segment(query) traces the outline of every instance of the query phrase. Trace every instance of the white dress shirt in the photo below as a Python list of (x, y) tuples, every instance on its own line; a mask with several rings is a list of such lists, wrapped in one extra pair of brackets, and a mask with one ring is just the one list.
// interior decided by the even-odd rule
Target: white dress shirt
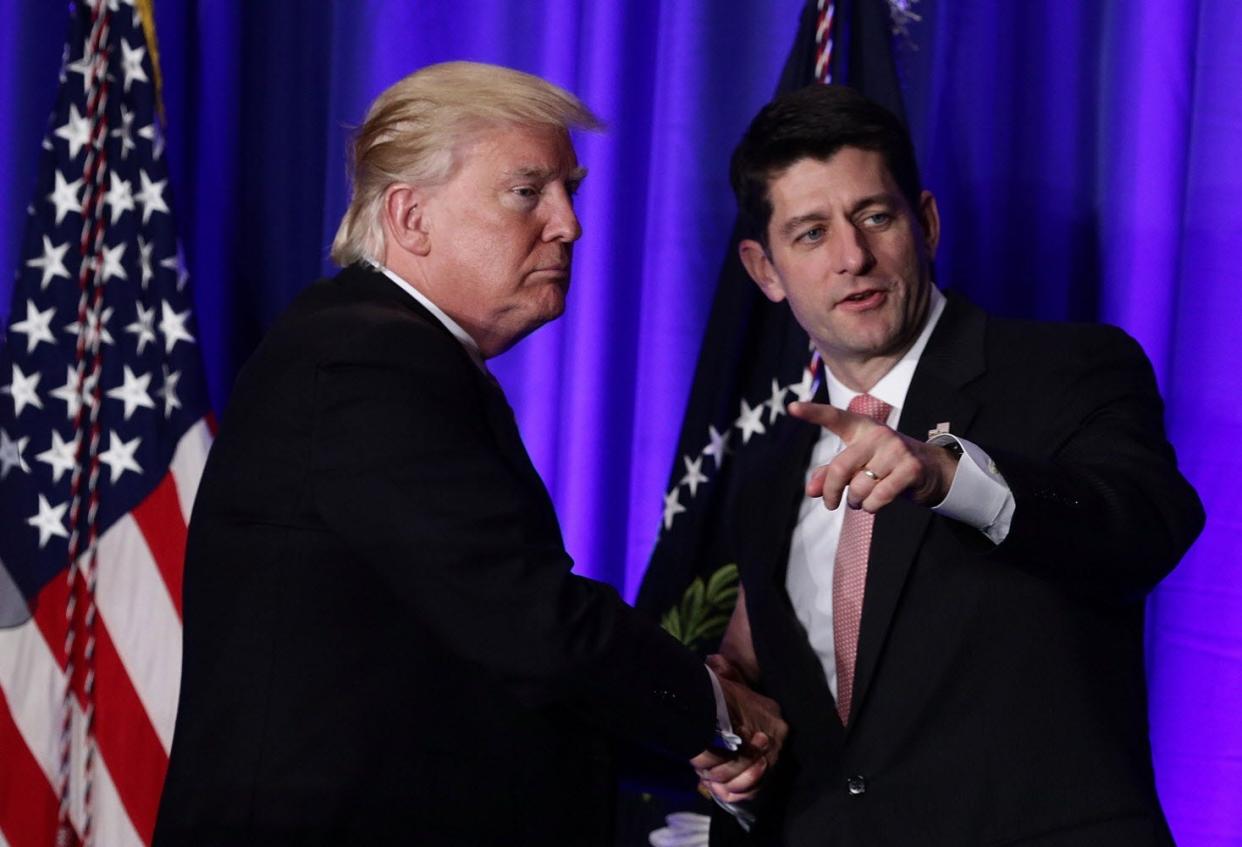
[[(820, 499), (807, 497), (801, 505), (791, 541), (785, 586), (797, 617), (822, 664), (831, 693), (837, 697), (837, 677), (834, 646), (832, 592), (834, 563), (846, 505), (829, 511)], [(1008, 534), (1014, 507), (1013, 494), (986, 452), (967, 440), (949, 436), (964, 448), (952, 485), (944, 500), (933, 508), (934, 512), (974, 527), (998, 545)], [(905, 399), (919, 360), (946, 304), (944, 296), (933, 286), (928, 317), (919, 337), (902, 358), (867, 393), (892, 406), (886, 424), (897, 429)], [(808, 482), (813, 469), (826, 464), (846, 446), (837, 435), (824, 428), (814, 448), (805, 474)], [(824, 370), (829, 403), (844, 410), (859, 393), (845, 387), (826, 366)]]

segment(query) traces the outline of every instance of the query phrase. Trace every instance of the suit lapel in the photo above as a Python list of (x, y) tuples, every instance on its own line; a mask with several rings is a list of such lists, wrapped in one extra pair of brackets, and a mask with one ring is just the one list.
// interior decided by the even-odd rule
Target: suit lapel
[[(740, 535), (744, 550), (739, 560), (751, 564), (744, 575), (750, 607), (763, 609), (764, 623), (753, 631), (769, 645), (768, 651), (781, 665), (782, 691), (769, 691), (786, 705), (787, 715), (812, 750), (836, 750), (842, 738), (842, 728), (817, 654), (813, 651), (795, 614), (785, 584), (791, 539), (802, 500), (805, 473), (820, 432), (818, 427), (788, 417), (778, 423), (769, 447), (749, 457), (754, 463), (742, 476), (745, 488), (738, 519), (744, 522)], [(821, 387), (815, 402), (827, 403), (826, 390)]]
[(479, 372), (477, 381), (480, 393), (483, 397), (489, 425), (509, 464), (527, 484), (542, 492), (550, 507), (551, 502), (542, 480), (530, 459), (523, 442), (517, 424), (514, 413), (498, 383)]
[[(926, 440), (929, 430), (947, 421), (953, 434), (965, 435), (978, 410), (978, 402), (961, 389), (984, 372), (983, 342), (986, 317), (983, 312), (952, 294), (921, 358), (902, 408), (899, 431), (918, 441)], [(902, 498), (877, 513), (873, 531), (855, 672), (853, 713), (860, 714), (877, 666), (902, 591), (932, 517), (932, 511)]]
[(753, 518), (747, 520), (747, 524), (756, 528), (751, 538), (756, 557), (762, 564), (762, 579), (783, 591), (791, 533), (796, 522), (798, 495), (803, 489), (805, 470), (819, 433), (817, 427), (789, 418), (782, 426), (789, 431), (772, 441), (778, 446), (762, 457), (762, 468), (752, 476), (747, 475), (748, 497)]

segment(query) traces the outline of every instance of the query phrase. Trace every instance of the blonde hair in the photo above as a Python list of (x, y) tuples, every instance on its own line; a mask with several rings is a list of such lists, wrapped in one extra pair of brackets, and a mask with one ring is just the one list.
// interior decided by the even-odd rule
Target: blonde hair
[(378, 262), (383, 259), (384, 237), (380, 219), (383, 194), (390, 185), (402, 182), (428, 187), (446, 182), (456, 171), (456, 152), (471, 135), (495, 126), (548, 126), (563, 129), (601, 129), (600, 120), (572, 94), (538, 77), (505, 67), (469, 62), (449, 62), (425, 67), (390, 86), (376, 98), (349, 145), (349, 173), (352, 185), (351, 199), (331, 247), (331, 258), (341, 268), (363, 259)]

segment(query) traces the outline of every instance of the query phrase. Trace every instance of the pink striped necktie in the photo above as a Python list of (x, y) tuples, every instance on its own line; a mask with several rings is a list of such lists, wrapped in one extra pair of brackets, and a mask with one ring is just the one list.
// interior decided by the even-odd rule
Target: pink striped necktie
[[(835, 660), (837, 672), (837, 709), (843, 724), (848, 723), (853, 687), (858, 641), (874, 515), (859, 509), (849, 509), (842, 500), (842, 508), (846, 508), (837, 546), (833, 576), (833, 627)], [(890, 405), (867, 394), (860, 394), (849, 403), (848, 411), (869, 417), (880, 423), (885, 423), (892, 409)]]

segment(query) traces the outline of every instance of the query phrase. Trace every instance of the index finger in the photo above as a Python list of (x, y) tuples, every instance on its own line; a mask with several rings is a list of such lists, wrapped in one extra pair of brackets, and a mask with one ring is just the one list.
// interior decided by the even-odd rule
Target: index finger
[(860, 420), (870, 420), (830, 405), (810, 402), (796, 401), (789, 404), (788, 412), (791, 416), (825, 428), (833, 432), (847, 444), (853, 440)]

